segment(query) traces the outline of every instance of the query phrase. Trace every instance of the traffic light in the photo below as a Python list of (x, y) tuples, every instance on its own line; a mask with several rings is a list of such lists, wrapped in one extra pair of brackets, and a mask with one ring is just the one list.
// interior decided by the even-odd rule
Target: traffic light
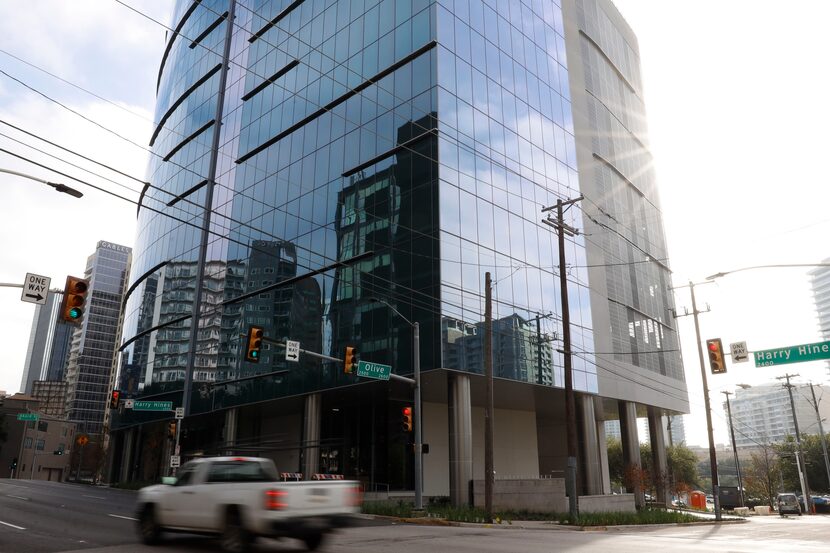
[(177, 423), (175, 422), (169, 422), (168, 425), (168, 437), (172, 439), (176, 439), (177, 429)]
[(55, 455), (62, 456), (64, 453), (65, 452), (61, 449), (56, 449), (58, 450), (54, 450), (53, 453)]
[(13, 458), (12, 465), (11, 463), (11, 468), (12, 470), (16, 469), (16, 468), (18, 464), (18, 458)]
[(84, 311), (84, 307), (89, 286), (88, 280), (72, 276), (67, 276), (61, 309), (61, 316), (64, 321), (74, 323), (79, 323), (83, 317)]
[(118, 390), (113, 390), (111, 394), (110, 403), (110, 409), (118, 409), (119, 405), (120, 395), (120, 391)]
[(412, 410), (412, 406), (405, 406), (402, 411), (402, 429), (406, 432), (411, 432), (413, 428)]
[(246, 360), (250, 362), (257, 363), (259, 362), (261, 354), (261, 350), (264, 333), (263, 327), (257, 326), (250, 326), (248, 332), (247, 337)]
[(721, 339), (709, 339), (706, 343), (710, 362), (711, 374), (721, 374), (726, 372), (726, 364)]
[(346, 346), (344, 354), (344, 373), (351, 374), (355, 371), (355, 367), (357, 363), (357, 351), (355, 347), (350, 346)]

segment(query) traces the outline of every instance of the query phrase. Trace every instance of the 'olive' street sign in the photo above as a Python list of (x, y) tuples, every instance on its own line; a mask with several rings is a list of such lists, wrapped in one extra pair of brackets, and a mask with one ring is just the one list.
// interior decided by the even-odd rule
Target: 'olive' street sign
[(810, 344), (798, 345), (753, 352), (756, 367), (781, 365), (795, 363), (813, 361), (826, 359), (830, 359), (830, 341), (826, 341)]
[(382, 364), (365, 361), (358, 361), (357, 376), (382, 380), (389, 380), (391, 371), (391, 366)]

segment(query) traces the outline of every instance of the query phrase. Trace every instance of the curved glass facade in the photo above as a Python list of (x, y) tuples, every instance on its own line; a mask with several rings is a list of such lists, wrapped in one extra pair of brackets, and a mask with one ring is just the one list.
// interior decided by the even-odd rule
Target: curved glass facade
[[(129, 296), (126, 304), (119, 386), (131, 396), (170, 399), (178, 405), (189, 361), (191, 332), (196, 328), (191, 409), (192, 414), (355, 383), (339, 364), (302, 355), (300, 364), (286, 362), (282, 346), (268, 342), (258, 363), (244, 361), (244, 335), (250, 325), (260, 325), (273, 341), (297, 340), (303, 349), (339, 358), (345, 345), (356, 345), (361, 359), (388, 364), (399, 374), (412, 373), (411, 320), (421, 324), (421, 370), (441, 368), (483, 373), (484, 272), (491, 271), (494, 283), (494, 364), (496, 376), (536, 384), (562, 387), (561, 360), (550, 339), (561, 332), (556, 235), (542, 220), (542, 208), (579, 195), (561, 11), (556, 2), (486, 0), (203, 0), (176, 3), (169, 43), (160, 72), (152, 158), (141, 203)], [(594, 351), (583, 238), (576, 236), (567, 240), (573, 348)], [(575, 389), (596, 393), (596, 372), (589, 355), (574, 357)], [(199, 277), (203, 219), (209, 202), (209, 221), (198, 324), (191, 319)], [(565, 223), (580, 228), (579, 211), (570, 210)], [(147, 414), (127, 413), (119, 424), (133, 423)], [(328, 267), (312, 277), (294, 278)]]

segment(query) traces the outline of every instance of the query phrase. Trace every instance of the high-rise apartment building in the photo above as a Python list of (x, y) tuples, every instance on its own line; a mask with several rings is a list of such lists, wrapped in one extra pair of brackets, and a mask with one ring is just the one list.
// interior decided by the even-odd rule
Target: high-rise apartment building
[(21, 393), (32, 394), (32, 383), (37, 380), (47, 380), (58, 381), (63, 379), (64, 373), (69, 354), (69, 349), (73, 327), (59, 316), (60, 307), (63, 297), (62, 293), (50, 291), (44, 305), (35, 305), (35, 310), (20, 389)]
[(121, 305), (126, 288), (131, 256), (131, 248), (103, 241), (99, 241), (93, 254), (88, 258), (84, 276), (90, 282), (82, 320), (73, 332), (65, 379), (67, 383), (66, 404), (68, 419), (76, 424), (78, 432), (87, 434), (91, 440), (96, 441), (102, 436), (107, 405), (114, 381), (116, 353), (121, 333)]
[[(830, 340), (830, 266), (825, 267), (819, 267), (810, 271), (811, 283), (819, 325), (819, 329), (824, 340)], [(828, 373), (830, 373), (830, 361), (827, 362)], [(823, 260), (823, 263), (830, 263), (830, 258)]]
[[(542, 221), (557, 201), (585, 197), (564, 213), (564, 224), (581, 231), (565, 240), (574, 387), (578, 393), (579, 487), (585, 493), (609, 492), (603, 421), (620, 418), (625, 442), (637, 441), (637, 416), (654, 420), (689, 410), (671, 306), (668, 263), (646, 133), (636, 38), (615, 8), (607, 0), (263, 0), (179, 0), (157, 79), (158, 98), (147, 184), (141, 198), (132, 279), (127, 293), (120, 376), (132, 395), (170, 401), (186, 408), (182, 454), (252, 448), (289, 470), (342, 473), (365, 481), (367, 488), (413, 489), (411, 438), (400, 427), (401, 410), (412, 403), (412, 389), (398, 383), (371, 381), (343, 373), (343, 365), (302, 354), (299, 364), (285, 360), (283, 341), (298, 340), (302, 348), (340, 359), (346, 346), (356, 347), (361, 359), (390, 365), (397, 375), (413, 374), (413, 322), (419, 322), (424, 441), (431, 445), (424, 466), (424, 493), (467, 501), (469, 479), (482, 477), (484, 279), (489, 271), (493, 281), (496, 459), (499, 474), (540, 475), (563, 470), (566, 463), (562, 343), (562, 310), (556, 231)], [(141, 442), (159, 433), (170, 414), (122, 410), (115, 421), (116, 479), (155, 477), (172, 443), (151, 449)], [(258, 363), (244, 360), (244, 338), (251, 325), (262, 326), (269, 340)], [(654, 424), (658, 448), (665, 442), (664, 424)]]
[[(788, 390), (780, 384), (769, 384), (738, 389), (730, 402), (735, 433), (735, 442), (738, 447), (750, 447), (783, 442), (787, 436), (795, 436), (795, 424)], [(819, 434), (818, 423), (809, 385), (795, 384), (792, 391), (799, 431), (803, 434)], [(830, 403), (819, 401), (819, 412), (822, 419), (830, 417)], [(724, 401), (724, 412), (727, 407)], [(815, 396), (820, 398), (820, 392)]]

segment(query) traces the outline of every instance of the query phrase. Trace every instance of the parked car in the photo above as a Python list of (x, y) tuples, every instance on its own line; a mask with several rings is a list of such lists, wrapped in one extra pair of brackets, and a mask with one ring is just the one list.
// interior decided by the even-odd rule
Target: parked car
[(138, 494), (137, 509), (139, 535), (144, 543), (153, 544), (158, 542), (163, 531), (214, 534), (220, 536), (222, 548), (231, 553), (241, 553), (248, 550), (256, 536), (295, 538), (304, 541), (309, 551), (319, 547), (326, 534), (339, 527), (348, 526), (352, 515), (359, 511), (361, 494), (358, 482), (339, 480), (323, 481), (280, 481), (276, 467), (270, 459), (250, 457), (217, 457), (193, 460), (182, 466), (174, 479), (163, 479), (163, 484), (143, 488)]
[(786, 514), (796, 514), (801, 516), (802, 512), (798, 499), (794, 493), (779, 493), (776, 498), (776, 504), (779, 515), (783, 516)]

